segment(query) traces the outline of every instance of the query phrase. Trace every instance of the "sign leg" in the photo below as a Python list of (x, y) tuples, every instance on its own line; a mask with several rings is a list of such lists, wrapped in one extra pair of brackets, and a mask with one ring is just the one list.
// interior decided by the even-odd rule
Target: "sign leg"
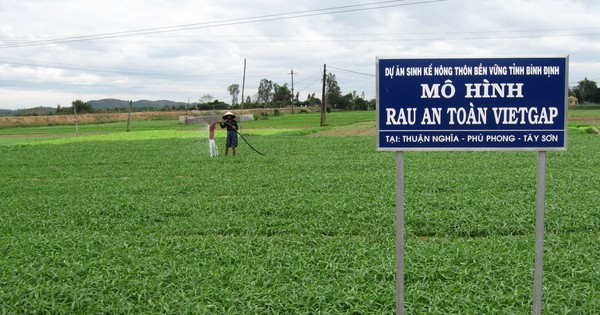
[(396, 237), (396, 314), (400, 315), (404, 315), (404, 156), (402, 151), (397, 152), (396, 167)]
[(541, 315), (542, 307), (542, 293), (543, 271), (544, 238), (545, 205), (546, 172), (546, 151), (539, 151), (538, 155), (537, 174), (536, 210), (535, 246), (534, 288), (533, 311), (533, 315)]

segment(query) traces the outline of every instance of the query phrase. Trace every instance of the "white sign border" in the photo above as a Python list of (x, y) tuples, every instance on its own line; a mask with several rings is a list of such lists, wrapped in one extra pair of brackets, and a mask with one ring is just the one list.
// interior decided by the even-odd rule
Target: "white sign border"
[[(376, 57), (376, 126), (377, 130), (376, 139), (376, 150), (384, 152), (405, 151), (427, 151), (431, 152), (440, 151), (529, 151), (566, 151), (568, 146), (568, 99), (569, 89), (568, 85), (569, 71), (569, 59), (570, 55), (550, 55), (548, 56), (525, 56), (519, 57), (513, 56), (483, 57), (393, 57)], [(386, 60), (407, 59), (414, 60), (427, 60), (452, 59), (456, 60), (465, 59), (513, 59), (540, 59), (565, 58), (565, 71), (564, 128), (564, 145), (561, 147), (511, 147), (504, 148), (500, 147), (479, 147), (471, 148), (467, 147), (431, 148), (392, 148), (380, 146), (380, 123), (379, 119), (380, 103), (379, 86), (380, 73), (379, 60)]]

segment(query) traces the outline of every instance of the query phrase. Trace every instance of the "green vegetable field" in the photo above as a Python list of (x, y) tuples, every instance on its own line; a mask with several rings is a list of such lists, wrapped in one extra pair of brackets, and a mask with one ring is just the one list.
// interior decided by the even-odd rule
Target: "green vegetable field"
[[(241, 124), (247, 140), (267, 156), (256, 155), (241, 139), (237, 156), (223, 157), (224, 131), (216, 133), (221, 157), (209, 158), (206, 126), (181, 126), (175, 121), (141, 121), (132, 123), (132, 132), (127, 133), (123, 122), (79, 126), (80, 137), (75, 137), (74, 126), (43, 126), (0, 129), (0, 314), (395, 314), (395, 152), (375, 152), (375, 137), (358, 131), (375, 130), (374, 112), (328, 113), (328, 127), (318, 127), (320, 114), (289, 114)], [(409, 152), (405, 154), (406, 231), (405, 260), (405, 301), (407, 314), (528, 314), (532, 313), (535, 222), (536, 152)], [(600, 314), (600, 136), (574, 128), (570, 130), (567, 152), (548, 152), (543, 314)]]

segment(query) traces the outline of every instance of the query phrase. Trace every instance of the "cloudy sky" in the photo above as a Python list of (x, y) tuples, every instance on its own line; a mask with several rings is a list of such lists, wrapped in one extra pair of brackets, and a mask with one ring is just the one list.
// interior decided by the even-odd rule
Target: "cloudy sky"
[(188, 101), (194, 102), (207, 93), (222, 101), (232, 102), (226, 87), (232, 84), (242, 84), (246, 59), (245, 96), (256, 97), (259, 80), (266, 78), (280, 85), (291, 83), (293, 69), (294, 89), (304, 101), (308, 93), (320, 95), (323, 65), (336, 76), (343, 93), (355, 91), (369, 99), (375, 98), (375, 64), (377, 56), (404, 58), (427, 57), (509, 57), (570, 56), (569, 83), (572, 87), (585, 78), (600, 82), (600, 0), (399, 0), (393, 1), (371, 0), (286, 1), (264, 0), (126, 0), (85, 1), (81, 0), (0, 0), (0, 109), (67, 106), (77, 99), (85, 101), (107, 98)]

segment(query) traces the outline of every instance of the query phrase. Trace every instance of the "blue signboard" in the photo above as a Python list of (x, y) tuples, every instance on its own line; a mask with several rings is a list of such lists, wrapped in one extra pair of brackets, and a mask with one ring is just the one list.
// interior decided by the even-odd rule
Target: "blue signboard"
[(401, 59), (377, 58), (377, 149), (381, 151), (440, 150), (565, 150), (567, 142), (567, 101), (568, 57), (542, 58)]

